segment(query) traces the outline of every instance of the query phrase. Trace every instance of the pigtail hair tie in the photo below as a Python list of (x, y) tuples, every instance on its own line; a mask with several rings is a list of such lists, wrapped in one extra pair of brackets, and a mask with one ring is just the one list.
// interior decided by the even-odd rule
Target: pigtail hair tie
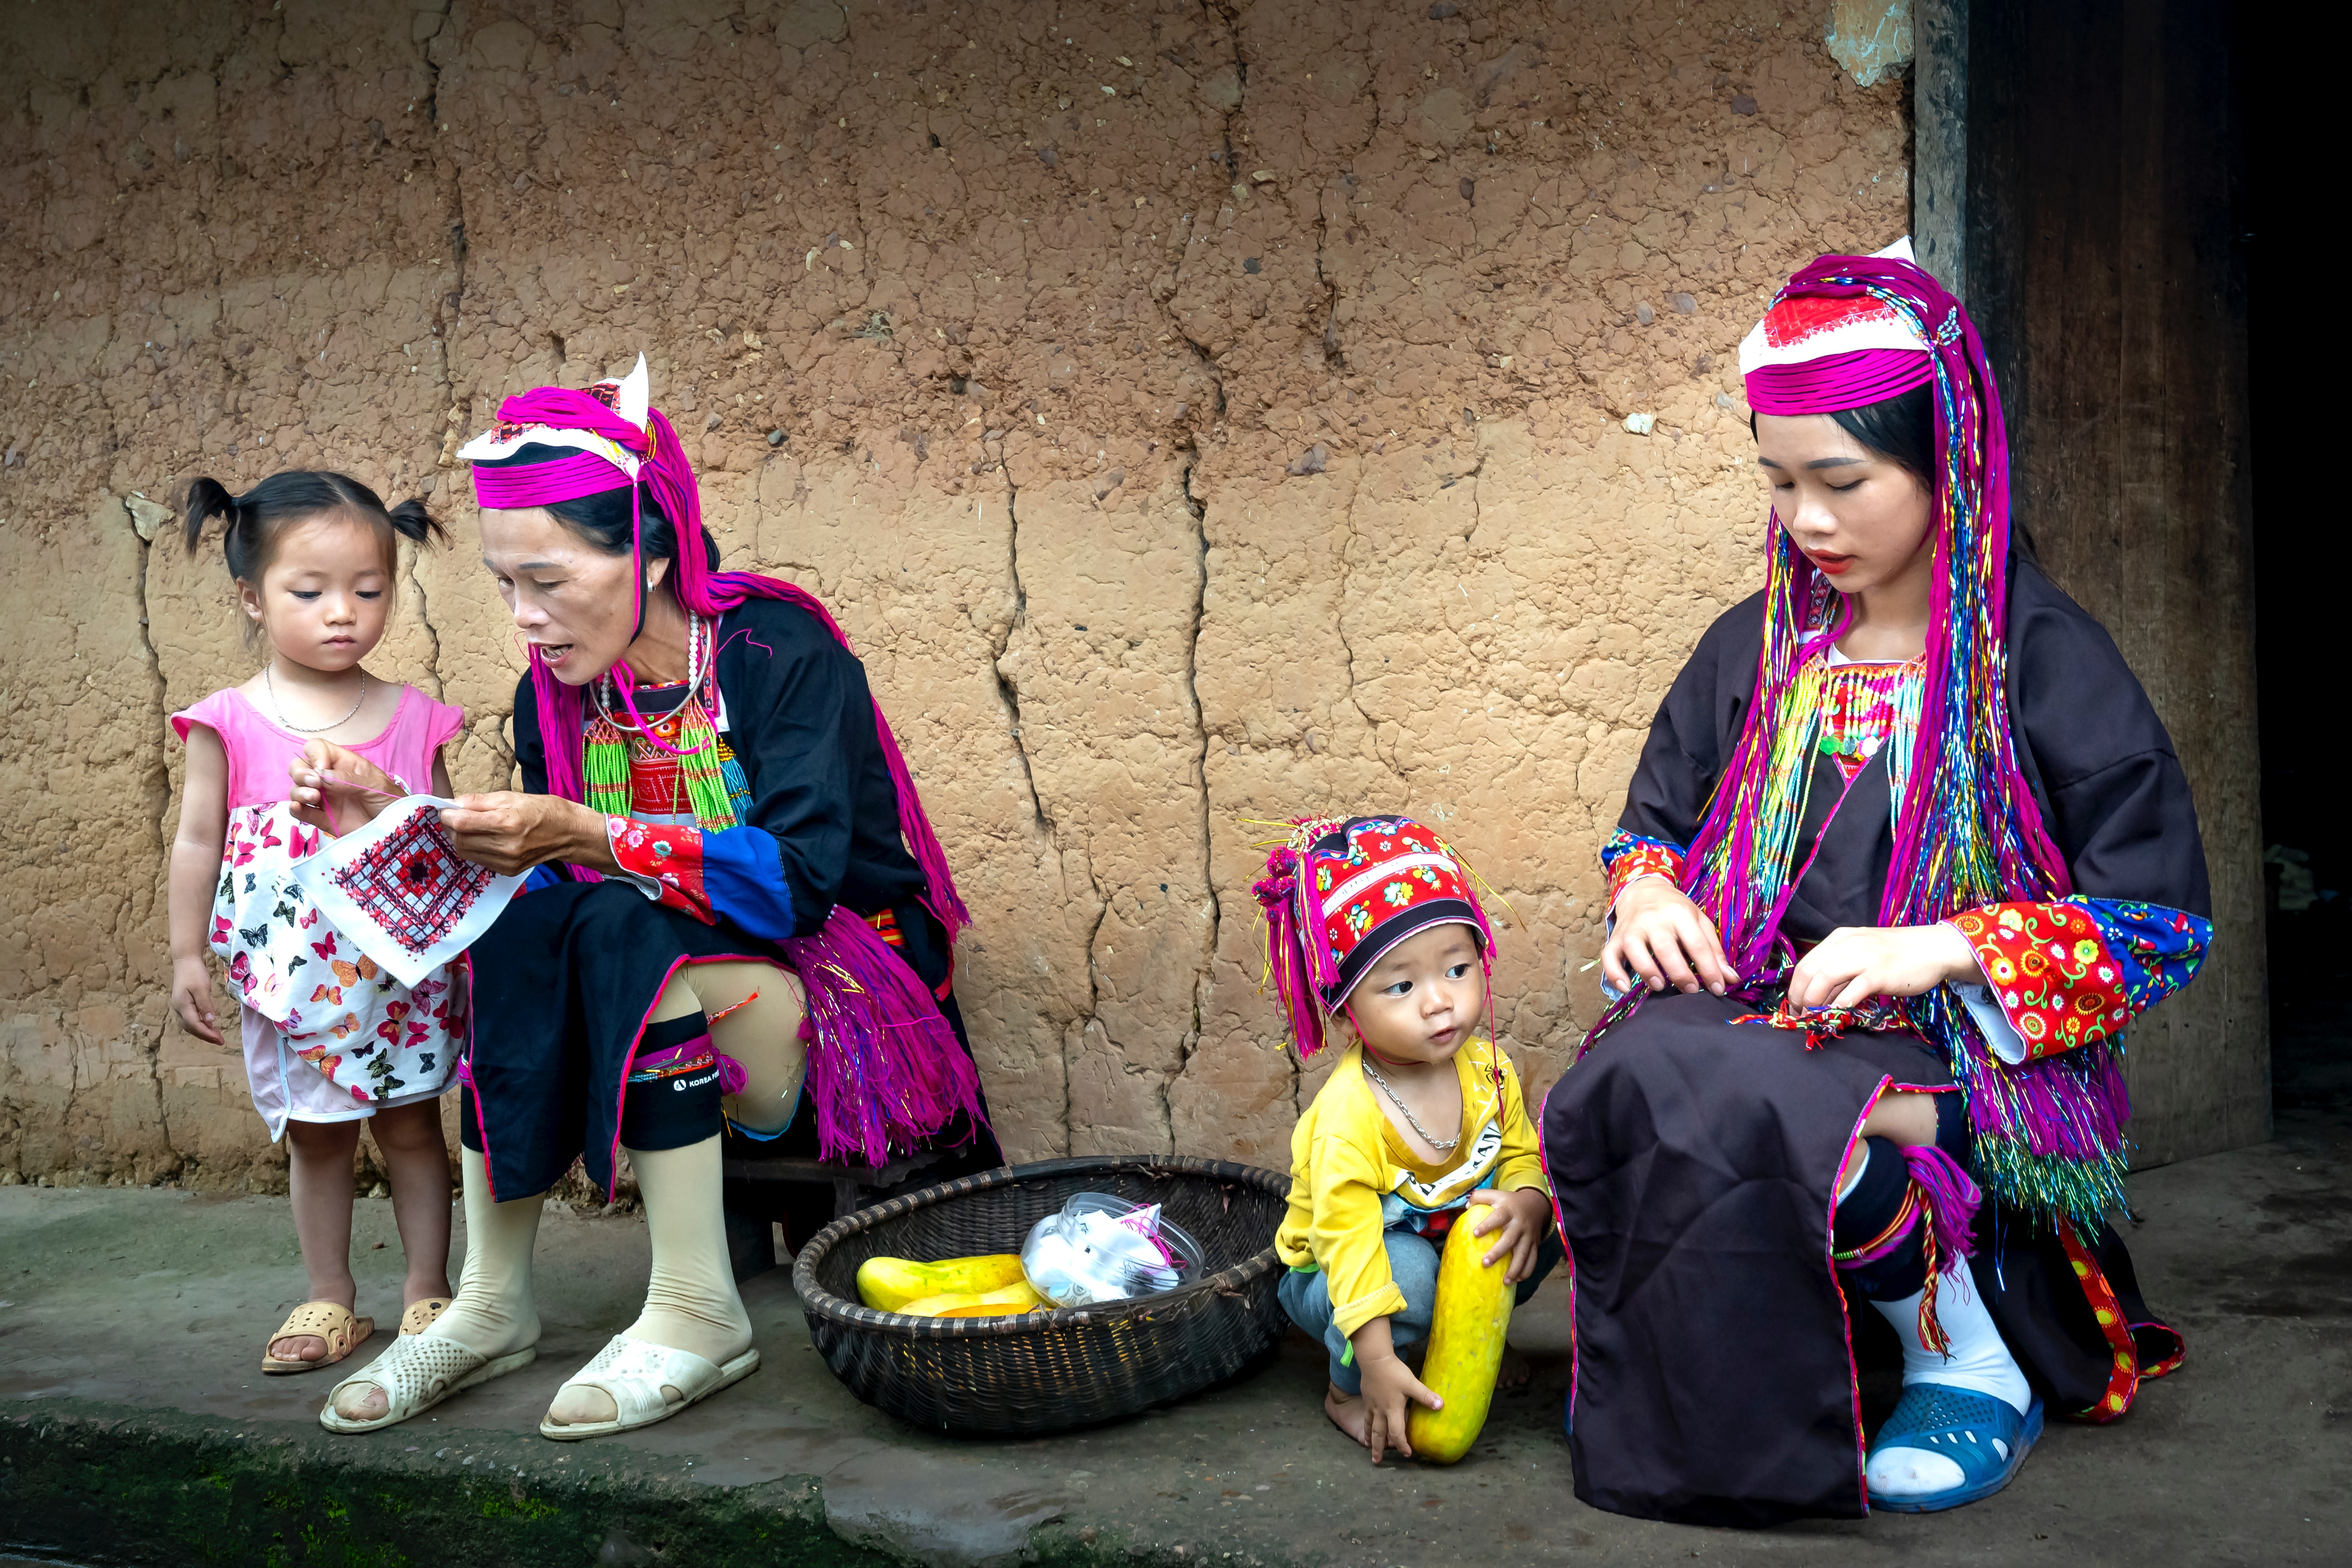
[(194, 553), (200, 545), (206, 522), (216, 514), (226, 518), (226, 532), (234, 534), (239, 521), (237, 502), (223, 485), (209, 477), (199, 477), (190, 481), (185, 497), (183, 531), (184, 546), (187, 552)]
[(388, 510), (387, 517), (398, 535), (420, 545), (436, 538), (446, 545), (449, 538), (447, 531), (441, 522), (431, 515), (422, 497), (413, 497)]

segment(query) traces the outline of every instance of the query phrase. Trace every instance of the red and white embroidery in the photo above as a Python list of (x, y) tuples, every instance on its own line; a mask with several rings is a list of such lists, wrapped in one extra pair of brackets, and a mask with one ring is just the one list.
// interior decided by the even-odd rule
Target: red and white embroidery
[(410, 953), (426, 952), (463, 922), (496, 874), (458, 858), (436, 812), (417, 812), (362, 850), (356, 858), (329, 873), (336, 885), (379, 929)]
[(499, 875), (459, 857), (438, 815), (448, 801), (414, 795), (387, 808), (369, 825), (324, 846), (292, 871), (336, 930), (404, 984), (413, 987), (443, 964), (456, 959), (500, 913), (522, 879)]

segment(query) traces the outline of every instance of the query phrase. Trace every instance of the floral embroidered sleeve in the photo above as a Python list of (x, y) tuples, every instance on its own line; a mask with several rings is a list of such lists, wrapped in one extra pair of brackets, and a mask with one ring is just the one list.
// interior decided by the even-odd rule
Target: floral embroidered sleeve
[(656, 902), (687, 914), (705, 924), (715, 924), (717, 920), (704, 885), (704, 846), (702, 831), (691, 826), (647, 823), (621, 816), (609, 816), (607, 828), (611, 849), (623, 875)]
[(1967, 911), (1948, 921), (1971, 943), (1989, 986), (1959, 988), (2000, 1057), (2012, 1063), (2042, 1058), (2118, 1036), (2132, 1019), (2187, 984), (2200, 968), (2211, 940), (2210, 921), (2179, 910), (2137, 901), (2080, 897), (2061, 901), (1999, 903)]
[(1658, 876), (1678, 882), (1685, 865), (1683, 848), (1666, 840), (1638, 836), (1620, 828), (1602, 847), (1601, 858), (1609, 886), (1609, 900), (1612, 908), (1626, 885), (1643, 877)]

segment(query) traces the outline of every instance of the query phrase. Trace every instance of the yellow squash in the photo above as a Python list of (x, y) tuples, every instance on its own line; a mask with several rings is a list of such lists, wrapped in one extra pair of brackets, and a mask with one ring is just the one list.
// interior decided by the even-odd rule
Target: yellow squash
[(1444, 1409), (1433, 1411), (1418, 1404), (1409, 1405), (1407, 1434), (1414, 1458), (1442, 1464), (1454, 1464), (1466, 1454), (1482, 1430), (1491, 1405), (1516, 1290), (1505, 1283), (1509, 1258), (1507, 1251), (1490, 1267), (1480, 1261), (1497, 1237), (1472, 1235), (1474, 1222), (1489, 1211), (1473, 1205), (1452, 1226), (1442, 1256), (1432, 1325), (1421, 1380), (1444, 1401)]
[(896, 1310), (909, 1315), (951, 1318), (1011, 1316), (1050, 1308), (1049, 1303), (1024, 1280), (986, 1292), (950, 1292), (920, 1299)]
[(1001, 1254), (923, 1262), (884, 1257), (872, 1258), (859, 1267), (856, 1279), (860, 1300), (867, 1308), (888, 1311), (904, 1311), (908, 1302), (943, 1294), (978, 1294), (1025, 1280), (1017, 1254)]

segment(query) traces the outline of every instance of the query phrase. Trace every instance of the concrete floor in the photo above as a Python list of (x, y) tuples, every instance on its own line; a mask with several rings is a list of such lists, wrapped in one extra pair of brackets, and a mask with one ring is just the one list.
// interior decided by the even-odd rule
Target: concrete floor
[[(1559, 1422), (1565, 1381), (1563, 1289), (1549, 1286), (1521, 1311), (1515, 1338), (1538, 1359), (1532, 1392), (1500, 1402), (1475, 1454), (1454, 1469), (1367, 1463), (1319, 1415), (1320, 1357), (1295, 1335), (1274, 1364), (1234, 1387), (1116, 1426), (1046, 1440), (988, 1443), (940, 1439), (898, 1426), (852, 1399), (814, 1353), (784, 1270), (746, 1287), (766, 1364), (748, 1382), (664, 1426), (596, 1444), (558, 1445), (537, 1438), (534, 1423), (559, 1383), (633, 1316), (647, 1253), (641, 1222), (551, 1212), (540, 1237), (538, 1276), (546, 1330), (537, 1363), (404, 1426), (360, 1438), (331, 1438), (313, 1420), (331, 1377), (263, 1378), (255, 1358), (302, 1282), (283, 1201), (123, 1190), (0, 1189), (0, 1432), (161, 1433), (215, 1457), (244, 1447), (296, 1457), (357, 1487), (377, 1473), (413, 1487), (478, 1483), (495, 1469), (515, 1497), (574, 1495), (586, 1476), (625, 1500), (641, 1486), (707, 1500), (766, 1498), (784, 1480), (852, 1560), (971, 1564), (1002, 1559), (1372, 1564), (1718, 1562), (2099, 1564), (2352, 1563), (2352, 1123), (2329, 1110), (2289, 1115), (2272, 1144), (2143, 1173), (2133, 1189), (2146, 1223), (2130, 1237), (2150, 1300), (2189, 1335), (2189, 1361), (2113, 1428), (2054, 1425), (2015, 1485), (1987, 1503), (1927, 1520), (1894, 1515), (1747, 1533), (1658, 1525), (1593, 1511), (1572, 1499)], [(396, 1319), (399, 1247), (386, 1203), (362, 1201), (355, 1233), (364, 1310)], [(0, 1551), (81, 1557), (155, 1550), (44, 1522), (42, 1507), (0, 1507)], [(447, 1561), (673, 1562), (633, 1543), (624, 1508), (593, 1547)]]

